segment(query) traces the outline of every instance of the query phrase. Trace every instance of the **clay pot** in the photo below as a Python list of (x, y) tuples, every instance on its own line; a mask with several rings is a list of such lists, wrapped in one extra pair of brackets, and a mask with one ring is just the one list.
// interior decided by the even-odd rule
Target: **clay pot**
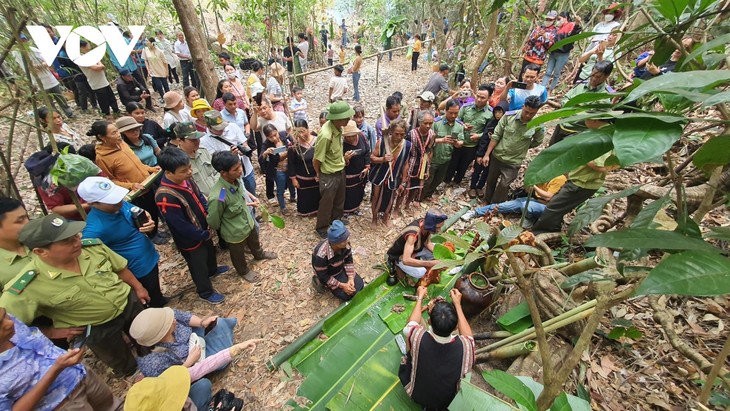
[(454, 287), (460, 291), (462, 295), (461, 303), (464, 314), (467, 319), (474, 318), (490, 306), (497, 297), (496, 287), (488, 282), (487, 276), (482, 273), (477, 272), (473, 272), (469, 274), (463, 274), (456, 282)]

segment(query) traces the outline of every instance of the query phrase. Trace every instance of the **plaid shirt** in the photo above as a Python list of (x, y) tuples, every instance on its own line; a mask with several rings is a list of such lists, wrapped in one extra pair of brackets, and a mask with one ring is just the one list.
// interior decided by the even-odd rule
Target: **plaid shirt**
[(355, 271), (351, 249), (349, 247), (342, 250), (334, 251), (326, 238), (318, 244), (314, 249), (312, 256), (312, 266), (314, 271), (321, 283), (333, 290), (339, 288), (339, 283), (343, 281), (337, 279), (337, 277), (344, 279), (342, 273), (346, 274), (348, 280), (355, 277)]

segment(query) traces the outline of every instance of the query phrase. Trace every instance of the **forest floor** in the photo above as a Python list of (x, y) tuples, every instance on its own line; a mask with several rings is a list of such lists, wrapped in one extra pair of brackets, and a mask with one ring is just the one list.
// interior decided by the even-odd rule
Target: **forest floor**
[[(257, 338), (265, 339), (253, 353), (240, 355), (229, 369), (212, 377), (215, 389), (226, 388), (246, 400), (246, 410), (281, 410), (287, 400), (294, 397), (301, 382), (301, 376), (287, 377), (282, 371), (268, 371), (264, 363), (338, 306), (339, 302), (329, 294), (317, 294), (310, 285), (312, 248), (320, 241), (314, 230), (314, 219), (287, 215), (285, 228), (278, 229), (269, 224), (262, 224), (262, 242), (265, 250), (278, 252), (278, 260), (254, 263), (262, 278), (261, 283), (251, 284), (238, 277), (233, 270), (212, 280), (216, 289), (226, 295), (226, 301), (218, 306), (212, 306), (200, 300), (195, 293), (184, 261), (171, 243), (158, 247), (161, 255), (160, 276), (164, 294), (173, 297), (169, 306), (203, 316), (214, 315), (238, 318), (239, 324), (235, 332), (235, 341)], [(654, 319), (646, 298), (635, 298), (613, 308), (603, 320), (600, 330), (606, 334), (612, 329), (611, 322), (617, 319), (630, 320), (643, 335), (638, 339), (611, 340), (595, 334), (591, 350), (583, 356), (581, 383), (591, 392), (593, 408), (609, 410), (644, 409), (688, 410), (699, 391), (697, 367), (671, 347), (666, 336)], [(729, 321), (730, 301), (726, 298), (661, 298), (661, 302), (675, 319), (675, 331), (691, 346), (711, 360), (720, 349), (725, 322)], [(364, 61), (360, 86), (367, 121), (372, 125), (386, 96), (400, 90), (408, 103), (419, 93), (432, 71), (424, 63), (415, 74), (410, 71), (410, 63), (401, 55), (388, 62), (386, 57), (380, 66), (380, 83), (375, 85), (375, 59)], [(383, 262), (385, 252), (402, 227), (424, 214), (430, 204), (415, 205), (400, 218), (394, 218), (392, 227), (371, 226), (368, 198), (361, 207), (362, 215), (350, 218), (351, 239), (357, 271), (368, 282), (381, 273), (372, 266)], [(326, 107), (326, 85), (332, 74), (326, 71), (307, 77), (304, 95), (309, 103), (310, 126), (316, 130), (318, 112)], [(439, 206), (448, 214), (453, 214), (467, 202), (463, 189), (449, 189), (440, 192)], [(637, 167), (610, 176), (609, 183), (628, 184), (647, 181), (657, 177), (646, 169)], [(90, 353), (86, 362), (103, 375), (118, 395), (123, 396), (128, 387), (125, 381), (113, 379), (105, 367)], [(19, 185), (31, 215), (41, 213), (26, 174), (22, 169), (18, 176)], [(35, 150), (33, 135), (28, 143), (15, 146), (14, 167)], [(82, 136), (95, 116), (79, 116), (68, 122)], [(705, 218), (713, 225), (728, 225), (727, 209), (714, 211)], [(566, 245), (559, 250), (567, 260), (581, 259), (584, 250)], [(494, 319), (483, 315), (472, 327), (476, 333), (491, 326)], [(263, 176), (256, 180), (259, 198), (265, 198)], [(231, 265), (227, 251), (219, 251), (218, 263)], [(573, 384), (565, 389), (575, 393)], [(457, 223), (457, 229), (464, 227), (464, 223)], [(161, 119), (160, 109), (154, 118)]]

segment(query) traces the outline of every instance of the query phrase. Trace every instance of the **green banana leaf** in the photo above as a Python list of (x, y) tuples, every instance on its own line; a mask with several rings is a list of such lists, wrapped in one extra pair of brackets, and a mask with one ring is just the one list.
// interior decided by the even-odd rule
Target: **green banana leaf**
[[(298, 410), (366, 410), (379, 409), (402, 410), (420, 409), (406, 394), (398, 377), (401, 354), (394, 336), (401, 332), (415, 303), (404, 299), (402, 293), (414, 294), (414, 290), (399, 283), (391, 287), (384, 284), (388, 274), (384, 273), (358, 293), (348, 305), (323, 324), (322, 334), (327, 338), (316, 338), (309, 342), (289, 359), (288, 363), (306, 377), (297, 392), (300, 402), (291, 399), (287, 404)], [(429, 297), (446, 296), (458, 277), (443, 273), (440, 283), (429, 286)], [(461, 272), (471, 272), (479, 266), (480, 261), (476, 261)], [(405, 309), (400, 313), (392, 312), (394, 304), (402, 304)], [(302, 396), (307, 402), (302, 403)]]
[(515, 411), (518, 409), (469, 382), (468, 376), (461, 380), (460, 389), (456, 396), (449, 406), (449, 410), (468, 411), (480, 411), (484, 410), (495, 411)]

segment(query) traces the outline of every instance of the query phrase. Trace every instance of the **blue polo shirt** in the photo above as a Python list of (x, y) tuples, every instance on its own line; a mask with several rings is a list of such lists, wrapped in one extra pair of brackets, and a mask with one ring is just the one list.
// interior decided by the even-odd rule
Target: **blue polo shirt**
[(134, 224), (130, 211), (133, 205), (125, 201), (119, 212), (111, 214), (92, 207), (87, 218), (86, 225), (82, 233), (83, 238), (99, 238), (106, 246), (128, 260), (128, 269), (138, 278), (142, 278), (150, 273), (159, 260), (159, 255), (148, 236), (140, 232)]

